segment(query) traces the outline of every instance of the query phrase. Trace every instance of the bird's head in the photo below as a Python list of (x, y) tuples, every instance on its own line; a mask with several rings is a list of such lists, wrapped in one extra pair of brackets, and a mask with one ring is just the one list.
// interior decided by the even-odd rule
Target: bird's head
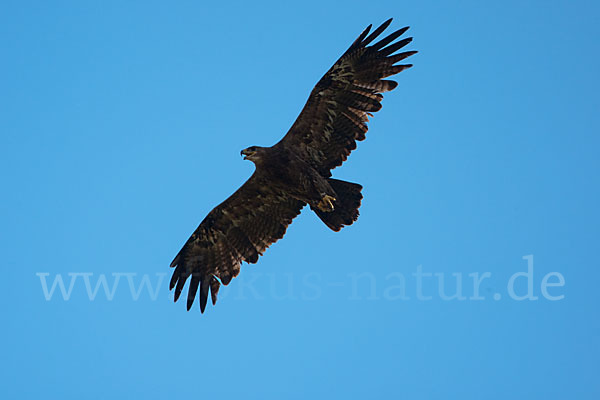
[(240, 153), (243, 156), (244, 160), (249, 160), (255, 163), (261, 160), (263, 155), (265, 151), (265, 147), (254, 146), (252, 146), (242, 150)]

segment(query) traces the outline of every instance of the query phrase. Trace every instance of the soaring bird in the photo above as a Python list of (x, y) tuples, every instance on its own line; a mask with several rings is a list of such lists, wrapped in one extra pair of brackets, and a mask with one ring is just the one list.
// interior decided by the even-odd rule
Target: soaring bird
[(239, 189), (207, 215), (176, 256), (170, 266), (175, 268), (170, 283), (170, 289), (175, 288), (174, 300), (179, 299), (186, 280), (191, 277), (187, 299), (187, 310), (191, 308), (199, 288), (200, 311), (204, 312), (210, 294), (214, 306), (221, 283), (226, 285), (239, 274), (242, 261), (254, 264), (270, 245), (283, 237), (288, 227), (306, 204), (332, 230), (337, 231), (357, 220), (362, 197), (362, 185), (332, 178), (332, 170), (343, 163), (359, 141), (364, 140), (369, 116), (381, 109), (382, 93), (395, 89), (398, 82), (383, 79), (411, 67), (411, 64), (396, 64), (417, 52), (413, 51), (396, 52), (411, 42), (411, 36), (397, 41), (409, 28), (404, 27), (373, 43), (391, 23), (391, 18), (370, 33), (372, 25), (368, 26), (319, 81), (313, 89), (302, 111), (286, 135), (272, 147), (251, 146), (241, 151), (241, 155), (255, 164), (255, 172)]

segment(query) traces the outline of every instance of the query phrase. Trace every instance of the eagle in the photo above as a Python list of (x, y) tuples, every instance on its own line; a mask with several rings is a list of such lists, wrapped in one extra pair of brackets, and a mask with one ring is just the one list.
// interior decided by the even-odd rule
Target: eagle
[(255, 170), (249, 179), (227, 199), (210, 211), (181, 249), (170, 265), (174, 270), (170, 283), (170, 290), (174, 289), (174, 301), (178, 300), (186, 282), (190, 278), (186, 307), (189, 311), (199, 290), (199, 302), (201, 313), (205, 311), (209, 295), (214, 306), (221, 284), (228, 285), (240, 272), (242, 262), (255, 263), (269, 246), (284, 236), (287, 228), (306, 205), (331, 229), (336, 232), (357, 220), (362, 198), (362, 185), (332, 178), (332, 170), (342, 164), (365, 136), (369, 116), (381, 109), (382, 93), (396, 89), (397, 82), (384, 79), (411, 67), (413, 64), (396, 64), (418, 51), (397, 52), (412, 41), (412, 36), (397, 41), (410, 27), (404, 27), (373, 43), (391, 23), (391, 18), (372, 31), (370, 24), (317, 83), (297, 119), (284, 137), (272, 147), (251, 146), (241, 151), (242, 157), (255, 163)]

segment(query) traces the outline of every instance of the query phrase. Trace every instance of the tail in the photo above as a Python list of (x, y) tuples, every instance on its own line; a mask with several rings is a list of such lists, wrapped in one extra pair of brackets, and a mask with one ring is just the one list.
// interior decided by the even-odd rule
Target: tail
[(328, 182), (337, 194), (337, 197), (334, 204), (334, 210), (330, 212), (325, 212), (312, 207), (311, 208), (324, 223), (331, 229), (336, 232), (340, 230), (343, 226), (350, 225), (357, 220), (359, 213), (358, 209), (361, 205), (362, 193), (361, 195), (362, 186), (358, 184), (329, 178)]

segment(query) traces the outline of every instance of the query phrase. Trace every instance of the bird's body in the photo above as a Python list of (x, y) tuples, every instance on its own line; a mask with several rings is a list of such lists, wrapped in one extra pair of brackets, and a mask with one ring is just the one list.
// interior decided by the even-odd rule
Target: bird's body
[(398, 73), (412, 65), (394, 65), (399, 61), (417, 52), (393, 53), (410, 42), (412, 37), (392, 43), (409, 28), (402, 28), (376, 43), (368, 46), (391, 22), (391, 18), (368, 36), (370, 25), (316, 85), (296, 122), (281, 141), (270, 147), (251, 146), (240, 153), (256, 165), (255, 173), (236, 192), (210, 212), (189, 239), (171, 264), (175, 269), (169, 286), (175, 289), (175, 301), (179, 297), (187, 279), (191, 277), (187, 306), (191, 307), (196, 294), (200, 288), (200, 309), (204, 311), (210, 290), (213, 305), (216, 301), (221, 283), (226, 285), (239, 273), (241, 262), (255, 263), (268, 246), (283, 236), (288, 226), (307, 204), (330, 229), (336, 231), (356, 221), (362, 198), (361, 185), (331, 178), (331, 170), (340, 165), (356, 147), (356, 141), (364, 140), (369, 116), (381, 108), (382, 92), (395, 89), (397, 82), (381, 79)]
[[(329, 183), (326, 177), (323, 176), (302, 157), (293, 151), (283, 146), (266, 147), (262, 148), (253, 145), (252, 149), (257, 149), (252, 158), (246, 157), (254, 162), (256, 166), (256, 173), (267, 179), (272, 187), (286, 193), (296, 199), (304, 202), (320, 209), (319, 205), (325, 196), (335, 198), (336, 194), (334, 190)], [(280, 168), (283, 164), (287, 168)], [(249, 150), (245, 149), (242, 154)]]

